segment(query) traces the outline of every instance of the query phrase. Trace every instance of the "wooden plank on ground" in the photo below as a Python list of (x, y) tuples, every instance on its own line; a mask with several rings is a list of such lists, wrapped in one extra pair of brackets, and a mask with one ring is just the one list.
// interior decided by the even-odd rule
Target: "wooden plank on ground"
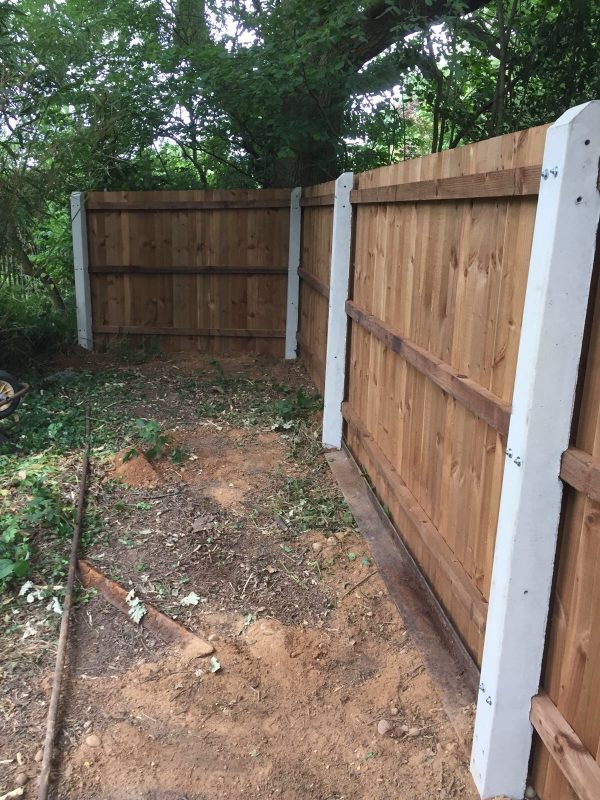
[(477, 694), (478, 676), (476, 667), (394, 528), (369, 488), (352, 457), (345, 447), (340, 451), (329, 451), (326, 458), (362, 534), (367, 542), (391, 597), (399, 609), (406, 629), (420, 651), (427, 670), (440, 695), (444, 708), (456, 731), (462, 747), (468, 752), (470, 745), (472, 721), (469, 712)]
[(382, 342), (391, 350), (403, 358), (421, 373), (425, 375), (443, 390), (471, 412), (484, 421), (505, 437), (508, 432), (511, 408), (509, 404), (421, 347), (398, 335), (389, 326), (361, 308), (352, 301), (347, 301), (346, 310), (350, 318)]
[[(146, 613), (143, 618), (142, 627), (146, 627), (165, 642), (187, 648), (193, 647), (196, 656), (205, 656), (214, 653), (214, 646), (190, 631), (180, 624), (145, 601)], [(93, 588), (100, 592), (109, 603), (122, 612), (129, 616), (130, 608), (127, 601), (128, 591), (120, 585), (108, 578), (84, 560), (78, 560), (77, 565), (80, 580), (83, 586), (88, 589)]]
[(541, 165), (530, 166), (444, 178), (416, 181), (381, 187), (354, 190), (351, 194), (352, 204), (414, 202), (418, 201), (463, 200), (481, 198), (493, 198), (534, 195), (538, 195), (541, 173)]
[(586, 748), (549, 697), (543, 693), (533, 698), (531, 707), (530, 720), (538, 734), (577, 796), (579, 800), (598, 800), (600, 796), (600, 766)]

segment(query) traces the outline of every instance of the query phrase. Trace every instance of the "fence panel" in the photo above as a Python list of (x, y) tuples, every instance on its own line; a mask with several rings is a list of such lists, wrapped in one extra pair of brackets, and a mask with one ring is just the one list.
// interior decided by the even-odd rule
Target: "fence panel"
[(302, 212), (302, 229), (300, 271), (300, 308), (298, 338), (299, 352), (304, 361), (311, 378), (322, 394), (324, 390), (325, 365), (327, 338), (329, 285), (333, 222), (333, 210), (335, 182), (332, 181), (303, 189), (301, 202)]
[[(600, 630), (597, 617), (600, 606), (600, 283), (597, 282), (592, 298), (589, 333), (584, 351), (585, 369), (581, 377), (580, 395), (571, 446), (563, 456), (561, 476), (566, 485), (562, 524), (559, 542), (556, 577), (549, 628), (546, 661), (542, 686), (562, 718), (572, 729), (592, 758), (600, 765)], [(533, 765), (533, 785), (542, 800), (573, 800), (576, 796), (560, 770), (556, 752), (552, 758), (547, 750), (537, 739)], [(596, 252), (596, 282), (600, 268), (600, 245)], [(561, 750), (569, 750), (569, 740), (557, 743)], [(596, 786), (600, 785), (600, 766), (596, 775)]]
[(157, 337), (165, 350), (197, 350), (211, 352), (265, 352), (283, 356), (284, 346), (290, 191), (278, 190), (234, 190), (88, 193), (86, 200), (94, 340), (103, 344), (123, 335)]
[(544, 126), (358, 175), (352, 202), (356, 205), (353, 295), (347, 309), (352, 322), (347, 401), (344, 407), (349, 447), (367, 471), (379, 495), (473, 656), (480, 662), (485, 624), (507, 431), (546, 130)]

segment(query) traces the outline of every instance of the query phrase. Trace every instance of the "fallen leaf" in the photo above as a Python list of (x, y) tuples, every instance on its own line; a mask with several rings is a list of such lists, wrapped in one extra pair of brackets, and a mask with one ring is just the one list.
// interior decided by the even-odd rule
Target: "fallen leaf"
[(141, 620), (147, 614), (147, 609), (141, 600), (135, 596), (135, 591), (133, 588), (126, 597), (126, 601), (129, 607), (129, 616), (135, 624), (140, 624)]
[(184, 606), (193, 606), (198, 605), (200, 599), (198, 595), (193, 591), (185, 597), (180, 600), (180, 604)]

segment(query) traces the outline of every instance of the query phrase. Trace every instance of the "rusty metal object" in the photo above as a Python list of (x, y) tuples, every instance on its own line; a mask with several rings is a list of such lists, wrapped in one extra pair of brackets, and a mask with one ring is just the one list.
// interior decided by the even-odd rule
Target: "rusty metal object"
[[(183, 626), (144, 601), (146, 612), (141, 623), (146, 628), (150, 630), (164, 642), (186, 648), (192, 648), (195, 655), (200, 656), (210, 655), (214, 652), (214, 648), (210, 643), (188, 630)], [(128, 593), (126, 589), (97, 570), (84, 560), (79, 560), (77, 564), (81, 581), (84, 587), (97, 589), (108, 602), (123, 613), (128, 614), (129, 608), (126, 598)]]
[(50, 772), (57, 721), (62, 676), (66, 655), (70, 614), (72, 602), (72, 594), (75, 577), (78, 550), (85, 503), (85, 494), (89, 462), (90, 409), (86, 408), (86, 441), (83, 456), (79, 488), (76, 521), (74, 526), (65, 594), (65, 599), (63, 607), (54, 675), (48, 713), (38, 795), (38, 800), (46, 800), (48, 795)]

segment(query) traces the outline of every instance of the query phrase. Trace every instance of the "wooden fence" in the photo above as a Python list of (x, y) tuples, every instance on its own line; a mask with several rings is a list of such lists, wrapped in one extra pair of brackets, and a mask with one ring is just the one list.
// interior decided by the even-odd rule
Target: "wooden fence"
[(545, 134), (542, 127), (360, 175), (352, 200), (356, 207), (353, 293), (346, 307), (351, 321), (350, 365), (345, 413), (348, 445), (369, 474), (410, 549), (477, 662), (481, 660), (504, 459)]
[(531, 740), (530, 717), (538, 736), (529, 773), (541, 800), (599, 800), (600, 788), (600, 287), (594, 282), (571, 443), (563, 456), (560, 476), (566, 485), (545, 665), (537, 697), (560, 502), (559, 459), (567, 445), (577, 361), (580, 354), (599, 207), (596, 174), (600, 148), (594, 137), (600, 125), (599, 103), (569, 113), (549, 130), (544, 126), (308, 188), (296, 194), (290, 221), (290, 191), (90, 194), (80, 216), (74, 201), (74, 241), (81, 342), (106, 341), (123, 334), (157, 335), (165, 348), (284, 354), (297, 350), (316, 385), (325, 394), (324, 441), (337, 447), (346, 442), (475, 662), (482, 667), (471, 769), (482, 794), (521, 797)]
[[(477, 664), (482, 661), (517, 362), (522, 342), (521, 328), (536, 224), (541, 179), (554, 180), (562, 167), (542, 167), (548, 126), (544, 126), (355, 176), (349, 277), (345, 310), (349, 320), (348, 358), (345, 376), (344, 438)], [(600, 523), (600, 299), (597, 292), (572, 448), (564, 454), (561, 477), (569, 487), (565, 500), (548, 647), (540, 694), (532, 700), (531, 719), (538, 736), (531, 766), (531, 780), (541, 800), (590, 800), (600, 797)], [(328, 298), (334, 291), (328, 261), (335, 229), (329, 204), (333, 186), (330, 182), (303, 191), (299, 352), (317, 386), (322, 388), (332, 355), (327, 344)], [(506, 768), (507, 760), (527, 758), (528, 746), (520, 743), (530, 704), (523, 703), (518, 743), (497, 760), (496, 774)], [(522, 650), (522, 672), (536, 674), (536, 646)], [(546, 550), (552, 555), (553, 539), (548, 529)], [(576, 206), (585, 200), (575, 192), (571, 202)], [(520, 673), (510, 676), (516, 686), (523, 682)], [(584, 149), (591, 141), (585, 137), (578, 144)]]
[(600, 241), (596, 251), (595, 277), (596, 285), (591, 295), (590, 324), (584, 350), (583, 370), (580, 379), (578, 407), (574, 420), (571, 446), (563, 455), (560, 475), (566, 487), (550, 621), (545, 669), (542, 685), (547, 695), (535, 701), (532, 719), (543, 740), (538, 740), (534, 751), (533, 784), (542, 800), (572, 800), (578, 798), (600, 798), (600, 606), (600, 284), (597, 279), (600, 268)]
[[(365, 467), (379, 495), (475, 659), (481, 658), (505, 448), (546, 128), (542, 127), (358, 175), (358, 186), (351, 196), (354, 209), (354, 240), (351, 291), (346, 310), (351, 322), (347, 395), (344, 411), (347, 443), (360, 464)], [(324, 385), (332, 224), (332, 182), (303, 191), (299, 350), (318, 388)]]
[(332, 241), (334, 193), (334, 181), (303, 189), (302, 193), (301, 252), (300, 267), (298, 271), (300, 279), (300, 311), (298, 333), (298, 345), (299, 353), (305, 362), (307, 370), (318, 389), (323, 393), (324, 387), (328, 315), (329, 283)]
[(90, 278), (92, 334), (95, 344), (107, 344), (121, 337), (156, 337), (162, 350), (196, 350), (212, 352), (264, 352), (282, 356), (284, 344), (290, 196), (287, 190), (215, 190), (207, 191), (135, 192), (88, 193), (82, 208), (86, 218), (87, 248), (82, 248)]

